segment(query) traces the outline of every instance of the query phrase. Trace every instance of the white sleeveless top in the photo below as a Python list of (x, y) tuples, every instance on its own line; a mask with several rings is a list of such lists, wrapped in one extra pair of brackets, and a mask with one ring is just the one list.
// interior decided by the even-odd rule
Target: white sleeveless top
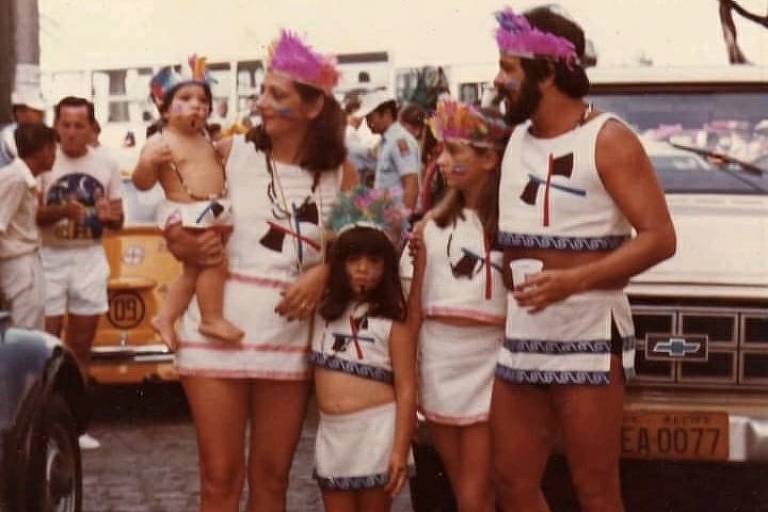
[(251, 143), (246, 141), (243, 136), (236, 136), (233, 141), (226, 168), (233, 214), (233, 232), (227, 245), (230, 273), (235, 277), (261, 278), (277, 284), (288, 284), (294, 281), (301, 269), (309, 267), (322, 261), (323, 226), (340, 187), (340, 172), (325, 172), (320, 175), (318, 186), (312, 191), (313, 173), (295, 165), (273, 162), (274, 176), (270, 175), (264, 153), (255, 151)]
[(426, 268), (422, 291), (422, 302), (425, 316), (446, 316), (463, 318), (500, 325), (504, 325), (507, 303), (507, 292), (502, 279), (502, 252), (493, 249), (491, 241), (486, 239), (481, 221), (473, 210), (463, 209), (464, 220), (457, 218), (455, 223), (441, 228), (431, 219), (426, 223), (423, 236), (426, 255)]
[(610, 113), (603, 113), (584, 124), (560, 136), (548, 139), (536, 138), (529, 133), (530, 121), (517, 126), (508, 143), (503, 159), (499, 197), (499, 244), (505, 248), (538, 248), (577, 251), (609, 250), (619, 246), (631, 236), (631, 226), (604, 187), (597, 171), (595, 158), (597, 134), (608, 119), (622, 120)]
[(389, 348), (389, 342), (392, 320), (368, 315), (368, 304), (352, 304), (338, 319), (328, 322), (318, 316), (316, 320), (316, 332), (313, 338), (310, 362), (317, 367), (338, 371), (386, 383), (394, 383)]

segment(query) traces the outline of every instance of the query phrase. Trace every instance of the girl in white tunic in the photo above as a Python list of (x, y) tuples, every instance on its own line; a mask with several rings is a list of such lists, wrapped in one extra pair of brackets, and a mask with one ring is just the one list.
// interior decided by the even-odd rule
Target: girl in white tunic
[(419, 409), (426, 418), (434, 442), (448, 474), (460, 511), (492, 511), (490, 433), (488, 421), (497, 351), (503, 338), (506, 307), (506, 294), (501, 271), (502, 254), (494, 246), (497, 217), (496, 191), (498, 186), (500, 156), (509, 131), (500, 117), (454, 101), (441, 101), (431, 122), (435, 136), (445, 144), (437, 162), (449, 188), (445, 197), (428, 215), (421, 234), (422, 246), (417, 255), (411, 291), (409, 312), (420, 320), (419, 352), (420, 358), (420, 392)]
[[(199, 333), (199, 312), (194, 305), (189, 308), (178, 329), (177, 366), (190, 404), (197, 433), (201, 475), (201, 510), (237, 510), (245, 478), (249, 488), (248, 511), (285, 510), (290, 465), (300, 434), (310, 390), (309, 339), (311, 314), (323, 291), (329, 268), (322, 264), (325, 218), (338, 189), (355, 184), (356, 172), (345, 161), (342, 114), (331, 92), (339, 76), (331, 59), (318, 55), (292, 34), (285, 32), (272, 47), (262, 92), (258, 102), (263, 124), (245, 137), (230, 139), (220, 147), (228, 176), (234, 228), (226, 248), (230, 274), (225, 289), (223, 314), (246, 333), (239, 343), (221, 343)], [(188, 258), (215, 263), (222, 245), (202, 234), (190, 241), (182, 230), (166, 229), (170, 250), (182, 260)], [(250, 437), (245, 458), (246, 431)]]
[(415, 351), (414, 332), (406, 323), (406, 306), (399, 279), (397, 250), (382, 228), (389, 227), (388, 233), (396, 240), (402, 230), (405, 212), (384, 193), (359, 187), (352, 196), (343, 196), (332, 214), (332, 227), (340, 228), (332, 249), (330, 284), (318, 315), (316, 332), (312, 344), (311, 361), (315, 367), (315, 387), (320, 414), (316, 443), (315, 476), (320, 486), (326, 511), (345, 511), (374, 512), (390, 510), (391, 498), (403, 487), (411, 463), (410, 444), (415, 422)]

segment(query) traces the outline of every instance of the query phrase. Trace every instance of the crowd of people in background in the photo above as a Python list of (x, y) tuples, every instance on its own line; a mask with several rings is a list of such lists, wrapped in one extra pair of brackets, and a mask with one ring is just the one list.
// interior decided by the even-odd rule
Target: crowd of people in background
[[(496, 14), (500, 69), (493, 81), (504, 111), (438, 97), (433, 105), (399, 104), (386, 90), (348, 94), (340, 105), (333, 94), (340, 77), (334, 59), (316, 52), (293, 33), (284, 30), (272, 46), (261, 93), (251, 98), (250, 115), (232, 124), (225, 104), (212, 99), (203, 63), (193, 63), (189, 76), (166, 68), (152, 79), (150, 91), (161, 116), (148, 132), (133, 179), (139, 190), (160, 184), (167, 195), (157, 219), (170, 251), (185, 267), (164, 310), (153, 322), (162, 339), (172, 348), (197, 432), (202, 511), (237, 510), (246, 481), (249, 511), (284, 511), (289, 472), (313, 386), (320, 411), (315, 472), (327, 511), (387, 511), (413, 467), (409, 446), (418, 409), (426, 420), (461, 511), (548, 511), (539, 484), (556, 436), (561, 434), (582, 511), (623, 511), (619, 481), (619, 434), (625, 381), (633, 371), (634, 333), (624, 286), (633, 275), (670, 256), (675, 251), (675, 232), (653, 170), (636, 135), (615, 115), (598, 111), (584, 101), (589, 85), (583, 66), (585, 35), (577, 23), (546, 7), (518, 15), (507, 8)], [(62, 335), (86, 375), (98, 317), (107, 311), (108, 264), (100, 238), (105, 230), (120, 230), (124, 219), (118, 165), (98, 143), (99, 128), (91, 101), (69, 96), (56, 104), (52, 130), (33, 102), (14, 104), (13, 148), (13, 156), (0, 171), (0, 284), (15, 325)], [(99, 442), (84, 435), (81, 445), (94, 448)]]
[[(15, 157), (0, 173), (0, 194), (2, 206), (0, 230), (0, 278), (2, 297), (9, 307), (13, 326), (43, 330), (65, 339), (83, 373), (87, 374), (91, 351), (100, 316), (108, 310), (107, 283), (111, 271), (101, 240), (104, 229), (120, 230), (124, 219), (121, 196), (121, 177), (117, 162), (99, 144), (99, 127), (92, 103), (86, 99), (70, 96), (62, 99), (55, 105), (53, 129), (43, 124), (43, 112), (25, 103), (14, 104), (16, 127), (12, 130), (14, 145), (4, 145), (4, 152)], [(81, 448), (98, 448), (99, 442), (87, 433), (80, 437)]]

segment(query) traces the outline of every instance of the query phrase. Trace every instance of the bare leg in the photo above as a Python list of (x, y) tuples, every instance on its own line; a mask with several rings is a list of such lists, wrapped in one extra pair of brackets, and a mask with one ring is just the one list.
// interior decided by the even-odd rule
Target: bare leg
[(182, 377), (182, 381), (190, 406), (197, 435), (201, 488), (201, 512), (237, 512), (245, 476), (245, 463), (244, 456), (245, 430), (249, 407), (249, 385), (247, 381), (231, 379), (219, 379), (203, 377)]
[(459, 512), (492, 512), (494, 504), (491, 481), (491, 444), (490, 425), (486, 422), (460, 427), (460, 468), (459, 483), (456, 487)]
[(355, 493), (351, 491), (326, 491), (322, 491), (322, 496), (325, 512), (356, 512), (356, 500)]
[(245, 333), (223, 317), (223, 292), (228, 272), (226, 262), (216, 267), (206, 267), (201, 269), (197, 279), (196, 292), (201, 314), (201, 321), (199, 330), (202, 334), (230, 342), (239, 341)]
[(552, 393), (554, 406), (563, 431), (566, 453), (580, 507), (585, 512), (622, 512), (624, 508), (622, 503), (619, 474), (620, 436), (624, 397), (624, 384), (620, 359), (613, 355), (611, 363), (610, 384), (603, 386), (577, 385), (553, 387)]
[(159, 313), (151, 321), (152, 326), (160, 336), (162, 340), (170, 349), (175, 350), (177, 347), (177, 341), (175, 331), (175, 322), (185, 311), (194, 294), (198, 276), (201, 268), (184, 262), (182, 274), (170, 287), (166, 298)]
[(464, 426), (457, 426), (428, 422), (431, 435), (449, 478), (456, 500), (459, 512), (491, 512), (493, 505), (491, 483), (491, 449), (490, 428), (487, 422)]
[(88, 376), (88, 370), (91, 354), (91, 349), (97, 328), (100, 315), (81, 315), (69, 314), (64, 342), (72, 351), (84, 375)]
[(553, 444), (556, 425), (548, 391), (532, 385), (521, 385), (511, 384), (495, 379), (491, 407), (491, 424), (495, 486), (502, 510), (506, 511), (549, 512), (549, 508), (541, 490), (541, 481)]
[(357, 512), (388, 512), (391, 508), (392, 501), (388, 494), (381, 488), (377, 488), (357, 492), (356, 500), (357, 506)]
[(281, 381), (255, 380), (251, 386), (251, 417), (250, 448), (248, 464), (249, 499), (246, 511), (252, 512), (283, 512), (286, 508), (286, 496), (290, 470), (295, 450), (300, 437), (309, 396), (310, 388), (310, 381)]
[(449, 479), (451, 486), (458, 502), (458, 491), (460, 484), (461, 465), (460, 454), (460, 438), (458, 426), (446, 425), (428, 421), (427, 423), (432, 439), (434, 445)]

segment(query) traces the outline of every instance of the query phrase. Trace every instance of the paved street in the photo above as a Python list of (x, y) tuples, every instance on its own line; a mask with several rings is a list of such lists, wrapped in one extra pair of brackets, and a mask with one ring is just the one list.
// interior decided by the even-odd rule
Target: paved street
[[(199, 495), (196, 448), (193, 430), (180, 386), (169, 384), (140, 386), (98, 388), (97, 395), (100, 404), (90, 430), (104, 444), (100, 450), (83, 452), (85, 498), (83, 512), (196, 512)], [(646, 462), (624, 462), (622, 476), (627, 512), (768, 512), (768, 465), (735, 465), (723, 466), (703, 464)], [(322, 511), (319, 491), (311, 478), (313, 437), (316, 413), (310, 412), (294, 462), (288, 500), (288, 512)], [(553, 512), (569, 512), (577, 510), (569, 488), (567, 468), (561, 459), (551, 465), (544, 486)], [(395, 502), (394, 512), (411, 511), (408, 489)], [(445, 510), (437, 508), (437, 497), (447, 492), (444, 481), (434, 486), (439, 489), (430, 502), (433, 512)]]
[[(188, 512), (197, 510), (199, 495), (196, 446), (193, 429), (180, 386), (163, 384), (138, 387), (100, 388), (97, 392), (98, 408), (90, 432), (102, 442), (102, 449), (83, 452), (84, 490), (84, 512)], [(312, 457), (316, 416), (312, 411), (308, 418), (293, 465), (288, 501), (288, 511), (322, 511), (319, 490), (312, 478)], [(411, 511), (410, 498), (406, 489), (397, 500), (393, 512)]]

